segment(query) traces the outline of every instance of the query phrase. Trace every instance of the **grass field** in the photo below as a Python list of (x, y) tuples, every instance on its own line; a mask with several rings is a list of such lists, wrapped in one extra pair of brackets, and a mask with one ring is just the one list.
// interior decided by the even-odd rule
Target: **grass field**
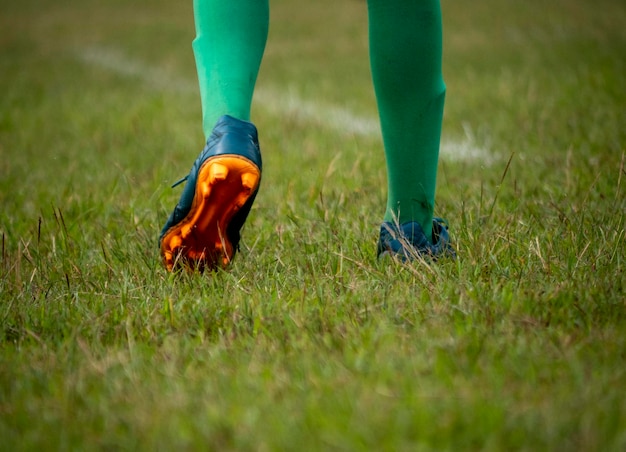
[(261, 190), (244, 231), (242, 250), (231, 269), (213, 274), (168, 274), (161, 266), (157, 246), (158, 233), (181, 191), (169, 185), (187, 173), (204, 142), (191, 44), (194, 35), (191, 1), (0, 0), (0, 450), (8, 450), (622, 450), (626, 449), (626, 171), (626, 9), (620, 0), (444, 1), (444, 74), (448, 87), (436, 212), (449, 220), (459, 259), (432, 265), (421, 262), (405, 265), (376, 261), (375, 246), (385, 203), (386, 180), (368, 61), (365, 1), (351, 0), (273, 0), (272, 25), (252, 118), (260, 129), (265, 169)]

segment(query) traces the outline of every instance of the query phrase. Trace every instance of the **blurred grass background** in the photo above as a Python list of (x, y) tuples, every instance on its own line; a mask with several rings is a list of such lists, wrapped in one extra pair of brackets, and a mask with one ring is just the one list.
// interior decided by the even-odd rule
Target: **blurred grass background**
[(351, 449), (623, 450), (626, 440), (624, 293), (624, 153), (626, 114), (626, 9), (620, 1), (444, 1), (444, 75), (448, 86), (436, 213), (449, 219), (460, 259), (435, 265), (393, 265), (375, 260), (376, 233), (384, 210), (386, 182), (367, 52), (365, 1), (271, 1), (272, 25), (252, 116), (260, 131), (265, 166), (261, 191), (245, 230), (242, 251), (229, 271), (210, 275), (170, 275), (159, 265), (157, 234), (180, 193), (168, 185), (187, 173), (203, 142), (191, 42), (194, 34), (191, 4), (160, 1), (36, 1), (0, 2), (0, 229), (2, 241), (0, 272), (0, 449)]

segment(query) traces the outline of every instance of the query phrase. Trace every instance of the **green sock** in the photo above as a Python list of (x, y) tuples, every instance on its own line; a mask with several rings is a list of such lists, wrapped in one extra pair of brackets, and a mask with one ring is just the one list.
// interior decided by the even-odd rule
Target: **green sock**
[(250, 111), (254, 87), (263, 55), (268, 32), (269, 12), (268, 0), (193, 0), (196, 31), (196, 37), (193, 42), (193, 46), (200, 88), (203, 117), (203, 128), (205, 135), (209, 136), (218, 118), (226, 113), (241, 120), (250, 120)]
[(438, 160), (445, 90), (442, 74), (442, 20), (439, 0), (368, 0), (370, 55), (372, 73), (380, 117), (387, 164), (388, 182), (388, 199), (384, 221), (416, 221), (420, 223), (427, 237), (431, 237)]

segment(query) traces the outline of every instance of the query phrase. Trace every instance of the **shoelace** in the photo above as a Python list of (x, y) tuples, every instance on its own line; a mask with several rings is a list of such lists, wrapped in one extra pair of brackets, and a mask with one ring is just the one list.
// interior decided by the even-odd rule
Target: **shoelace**
[(174, 188), (186, 181), (188, 180), (189, 175), (186, 176), (177, 181), (172, 185), (171, 184), (171, 188)]

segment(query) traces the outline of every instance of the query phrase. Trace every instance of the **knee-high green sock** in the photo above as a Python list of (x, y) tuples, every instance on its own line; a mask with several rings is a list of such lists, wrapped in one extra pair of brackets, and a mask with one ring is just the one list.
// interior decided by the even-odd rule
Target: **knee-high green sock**
[(439, 0), (368, 0), (370, 55), (372, 73), (380, 117), (387, 164), (388, 182), (388, 199), (384, 221), (416, 221), (421, 224), (427, 237), (431, 237), (438, 160), (445, 90), (442, 74), (442, 20)]
[(208, 137), (218, 118), (225, 114), (244, 120), (249, 120), (254, 87), (267, 40), (269, 16), (268, 0), (193, 0), (196, 31), (196, 37), (193, 42), (193, 46), (200, 88), (203, 117), (203, 132)]

